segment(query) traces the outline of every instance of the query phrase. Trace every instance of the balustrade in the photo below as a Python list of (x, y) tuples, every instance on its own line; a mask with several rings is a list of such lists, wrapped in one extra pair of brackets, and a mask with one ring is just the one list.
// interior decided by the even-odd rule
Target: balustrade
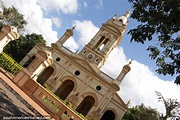
[[(47, 112), (55, 119), (66, 120), (84, 120), (85, 118), (81, 116), (72, 108), (67, 106), (69, 104), (64, 103), (64, 101), (62, 101), (56, 97), (56, 95), (47, 90), (36, 81), (32, 79), (30, 74), (29, 76), (23, 68), (15, 77), (13, 80), (14, 83), (18, 86), (32, 99)], [(27, 78), (26, 80), (21, 77), (22, 76), (27, 76)]]

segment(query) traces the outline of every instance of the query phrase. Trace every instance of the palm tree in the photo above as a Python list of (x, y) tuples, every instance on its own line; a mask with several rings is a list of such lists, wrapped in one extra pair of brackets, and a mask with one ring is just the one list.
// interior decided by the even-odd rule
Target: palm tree
[(161, 93), (157, 91), (155, 91), (158, 97), (159, 102), (162, 102), (164, 104), (166, 113), (165, 113), (164, 117), (162, 114), (161, 116), (161, 120), (167, 120), (165, 119), (169, 118), (173, 119), (180, 118), (180, 102), (177, 101), (177, 99), (170, 99), (172, 98), (165, 99)]

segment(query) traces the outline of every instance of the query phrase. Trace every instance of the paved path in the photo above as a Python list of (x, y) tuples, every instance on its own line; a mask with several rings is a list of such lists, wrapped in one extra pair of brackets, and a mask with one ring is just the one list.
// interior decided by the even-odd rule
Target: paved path
[(35, 114), (24, 105), (13, 93), (2, 84), (2, 80), (1, 79), (0, 86), (0, 119), (4, 117), (2, 116), (35, 116)]
[[(29, 104), (43, 116), (51, 116), (43, 109), (29, 97), (19, 88), (11, 81), (12, 76), (9, 76), (9, 74), (3, 72), (2, 73), (0, 69), (0, 88), (1, 92), (0, 94), (4, 95), (3, 99), (4, 98), (7, 98), (7, 99), (12, 100), (13, 100), (14, 104), (20, 108), (20, 107), (22, 108), (22, 111), (21, 110), (21, 109), (19, 109), (21, 113), (23, 110), (25, 110), (26, 112), (24, 113), (30, 115), (34, 115), (34, 113), (33, 113), (26, 109), (26, 110), (25, 109), (26, 108), (22, 105), (20, 105), (20, 104), (17, 100), (17, 98), (13, 97), (13, 94), (17, 94), (17, 93), (22, 97), (18, 99), (22, 99), (22, 98)], [(8, 86), (6, 86), (7, 88), (9, 85), (11, 90), (13, 88), (14, 93), (11, 93), (11, 94), (6, 91), (5, 87), (3, 87), (3, 85), (5, 82)], [(8, 98), (6, 97), (11, 96), (11, 98)], [(0, 97), (0, 101), (2, 101), (1, 99)], [(4, 94), (5, 93), (7, 94)]]

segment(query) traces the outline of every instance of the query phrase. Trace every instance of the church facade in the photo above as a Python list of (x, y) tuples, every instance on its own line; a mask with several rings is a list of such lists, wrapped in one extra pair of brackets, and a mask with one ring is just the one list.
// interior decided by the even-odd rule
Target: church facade
[[(104, 73), (100, 69), (104, 64), (108, 56), (113, 49), (118, 46), (126, 29), (127, 23), (127, 18), (131, 12), (127, 11), (123, 16), (119, 17), (115, 16), (105, 22), (95, 36), (91, 39), (89, 43), (83, 47), (81, 51), (77, 53), (75, 53), (66, 48), (63, 44), (67, 41), (69, 37), (73, 35), (73, 31), (74, 27), (72, 29), (68, 29), (56, 43), (52, 43), (50, 47), (38, 44), (26, 55), (20, 63), (32, 76), (39, 84), (43, 86), (47, 86), (52, 91), (61, 99), (67, 101), (71, 103), (73, 108), (78, 112), (82, 114), (90, 120), (92, 119), (97, 120), (120, 120), (124, 114), (128, 107), (117, 93), (120, 89), (120, 84), (122, 80), (125, 76), (130, 70), (129, 64), (125, 65), (120, 72), (119, 76), (115, 79)], [(43, 65), (41, 63), (43, 59)]]

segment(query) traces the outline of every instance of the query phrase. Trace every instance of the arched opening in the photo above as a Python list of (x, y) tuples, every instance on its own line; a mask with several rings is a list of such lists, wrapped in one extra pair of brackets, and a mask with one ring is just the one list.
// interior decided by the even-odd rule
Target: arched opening
[(107, 110), (103, 115), (100, 120), (115, 120), (115, 115), (113, 111), (109, 110)]
[(97, 43), (96, 42), (95, 49), (96, 49), (100, 46), (101, 42), (105, 39), (105, 36), (102, 36)]
[(44, 84), (52, 74), (54, 71), (53, 67), (49, 66), (50, 67), (45, 68), (42, 73), (38, 76), (37, 82), (41, 84), (41, 85), (45, 85)]
[(60, 97), (58, 98), (62, 98), (60, 99), (65, 100), (72, 90), (73, 90), (74, 86), (74, 82), (71, 80), (66, 80), (66, 81), (62, 83), (60, 87), (56, 90), (55, 94), (58, 96)]
[(96, 42), (95, 49), (98, 51), (96, 52), (101, 52), (99, 51), (103, 50), (104, 47), (108, 45), (107, 44), (109, 40), (109, 38), (107, 38), (104, 36), (102, 36), (97, 43)]
[(26, 68), (27, 67), (28, 67), (31, 62), (35, 59), (35, 55), (31, 57), (27, 60), (27, 62), (22, 66)]
[(105, 46), (109, 40), (108, 38), (107, 38), (103, 40), (99, 48), (99, 50), (102, 50)]
[(93, 106), (95, 102), (95, 99), (91, 96), (86, 96), (77, 108), (76, 111), (84, 115), (85, 117), (86, 115), (90, 110)]

